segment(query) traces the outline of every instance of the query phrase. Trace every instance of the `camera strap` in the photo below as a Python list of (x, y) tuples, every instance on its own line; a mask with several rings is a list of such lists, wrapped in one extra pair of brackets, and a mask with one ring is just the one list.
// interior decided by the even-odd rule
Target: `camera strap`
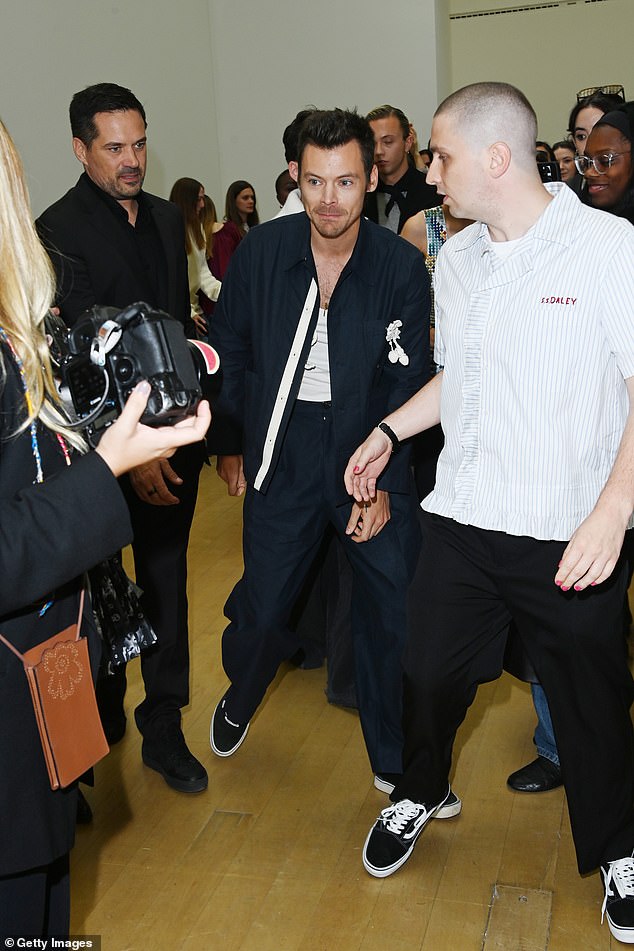
[(116, 321), (108, 320), (102, 324), (92, 342), (90, 352), (90, 359), (92, 363), (100, 367), (104, 367), (106, 362), (106, 356), (116, 345), (119, 341), (124, 330)]

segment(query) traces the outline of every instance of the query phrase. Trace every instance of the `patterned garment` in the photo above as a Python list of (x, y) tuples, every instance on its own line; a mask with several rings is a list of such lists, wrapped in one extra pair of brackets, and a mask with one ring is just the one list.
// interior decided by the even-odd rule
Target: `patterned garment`
[[(431, 297), (430, 328), (435, 328), (434, 297), (434, 272), (439, 251), (447, 239), (446, 223), (442, 206), (438, 206), (424, 211), (426, 226), (427, 252), (425, 262), (431, 281)], [(436, 373), (440, 368), (433, 361), (433, 347), (431, 347), (431, 356), (432, 366), (436, 366)]]

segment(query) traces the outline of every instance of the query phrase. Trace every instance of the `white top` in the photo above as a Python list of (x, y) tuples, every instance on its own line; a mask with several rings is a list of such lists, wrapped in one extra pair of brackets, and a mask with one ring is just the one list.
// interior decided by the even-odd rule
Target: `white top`
[(465, 524), (537, 538), (567, 540), (593, 508), (614, 464), (629, 407), (624, 379), (634, 375), (634, 228), (624, 219), (584, 206), (563, 182), (545, 186), (555, 197), (509, 258), (495, 253), (496, 244), (485, 240), (486, 226), (476, 222), (446, 242), (439, 254), (435, 273), (436, 361), (444, 366), (441, 394), (441, 418), (446, 443), (438, 462), (436, 487), (422, 503), (425, 509)]
[(293, 214), (299, 213), (304, 211), (304, 206), (301, 199), (300, 189), (298, 188), (290, 192), (286, 199), (285, 203), (279, 211), (274, 217), (277, 218)]
[(201, 290), (211, 301), (217, 301), (221, 287), (221, 283), (211, 272), (207, 263), (205, 248), (200, 249), (196, 247), (192, 238), (192, 251), (187, 255), (189, 290), (192, 310), (199, 311), (197, 291)]
[(376, 192), (377, 212), (377, 223), (381, 226), (387, 228), (395, 233), (398, 233), (398, 227), (400, 219), (400, 210), (399, 206), (395, 201), (390, 211), (389, 215), (386, 215), (386, 208), (391, 197), (388, 193), (380, 192)]
[(328, 310), (320, 307), (316, 326), (297, 398), (301, 400), (319, 402), (326, 402), (331, 400), (328, 343), (327, 318)]

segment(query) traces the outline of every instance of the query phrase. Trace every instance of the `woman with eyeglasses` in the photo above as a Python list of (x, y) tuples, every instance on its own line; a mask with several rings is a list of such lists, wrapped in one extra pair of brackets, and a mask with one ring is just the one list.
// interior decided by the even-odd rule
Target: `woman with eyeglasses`
[(584, 153), (588, 137), (597, 121), (605, 114), (623, 104), (625, 98), (615, 93), (606, 93), (599, 89), (585, 97), (579, 99), (569, 115), (568, 131), (578, 154)]
[(634, 121), (634, 103), (627, 103), (619, 108), (604, 115), (594, 126), (587, 140), (585, 154), (577, 156), (575, 161), (578, 171), (584, 176), (585, 186), (582, 199), (585, 203), (627, 219), (634, 223), (634, 162), (632, 158), (632, 144)]

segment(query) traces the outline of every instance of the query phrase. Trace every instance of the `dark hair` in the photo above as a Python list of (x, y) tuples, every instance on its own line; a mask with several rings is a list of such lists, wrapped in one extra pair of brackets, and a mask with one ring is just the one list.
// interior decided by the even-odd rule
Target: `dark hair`
[[(634, 141), (634, 102), (621, 103), (618, 108), (609, 110), (609, 116), (606, 112), (603, 118), (597, 123), (592, 131), (598, 127), (604, 127), (608, 126), (615, 129), (623, 139), (632, 145)], [(630, 176), (625, 192), (619, 201), (612, 207), (604, 210), (619, 217), (623, 217), (634, 224), (634, 159), (630, 152)], [(582, 200), (587, 204), (592, 205), (586, 189), (582, 193)], [(615, 122), (610, 121), (613, 117), (617, 118)], [(603, 120), (607, 118), (607, 123)]]
[[(255, 191), (249, 182), (243, 180), (239, 180), (232, 183), (227, 190), (225, 206), (225, 220), (235, 223), (242, 234), (245, 234), (242, 219), (237, 208), (236, 199), (239, 194), (246, 189), (250, 189), (253, 193), (255, 199)], [(256, 205), (253, 212), (248, 215), (246, 223), (249, 228), (259, 224), (259, 217)]]
[(558, 149), (565, 149), (570, 150), (574, 155), (576, 152), (576, 148), (574, 142), (570, 139), (567, 139), (558, 141), (553, 144), (552, 148), (553, 154)]
[(545, 153), (547, 157), (546, 161), (550, 162), (555, 161), (553, 149), (548, 143), (542, 140), (536, 140), (536, 151)]
[(292, 161), (298, 161), (298, 149), (299, 133), (306, 118), (318, 110), (314, 106), (309, 106), (304, 109), (299, 111), (291, 123), (285, 129), (282, 137), (282, 141), (284, 146), (285, 158), (288, 163)]
[(367, 121), (370, 122), (385, 118), (395, 117), (398, 121), (401, 127), (403, 139), (407, 139), (411, 132), (409, 120), (402, 110), (389, 104), (385, 104), (371, 110), (366, 116)]
[(69, 112), (72, 136), (80, 139), (88, 148), (97, 136), (98, 131), (94, 121), (95, 114), (103, 112), (138, 111), (147, 129), (147, 123), (144, 107), (129, 89), (112, 83), (101, 83), (87, 87), (74, 95), (70, 103)]
[(277, 177), (275, 181), (275, 190), (277, 199), (282, 203), (280, 195), (280, 188), (284, 182), (288, 181), (293, 184), (293, 189), (297, 188), (297, 183), (294, 181), (287, 168), (285, 168)]
[(204, 247), (205, 243), (201, 221), (197, 208), (198, 197), (203, 186), (200, 182), (191, 178), (184, 177), (177, 180), (172, 187), (169, 197), (170, 201), (178, 206), (182, 213), (185, 224), (185, 232), (186, 254), (192, 253), (192, 242), (200, 249)]
[(603, 93), (595, 93), (576, 103), (570, 114), (568, 124), (568, 132), (573, 136), (579, 112), (588, 107), (592, 107), (601, 110), (604, 114), (614, 109), (623, 104), (623, 100), (619, 96), (613, 95), (607, 95)]
[(345, 110), (338, 108), (331, 110), (317, 110), (305, 121), (300, 131), (298, 161), (300, 168), (303, 151), (309, 144), (321, 149), (332, 150), (353, 141), (358, 143), (366, 176), (368, 182), (374, 162), (374, 135), (367, 119), (358, 114), (356, 110)]

